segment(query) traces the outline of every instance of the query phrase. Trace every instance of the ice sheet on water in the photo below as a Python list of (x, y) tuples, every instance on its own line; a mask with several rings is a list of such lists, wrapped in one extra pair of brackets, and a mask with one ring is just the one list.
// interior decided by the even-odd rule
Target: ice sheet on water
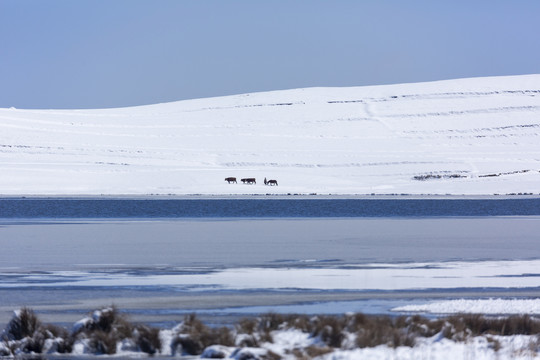
[(68, 287), (118, 288), (125, 287), (165, 288), (189, 290), (251, 290), (255, 289), (354, 290), (393, 290), (477, 288), (535, 288), (540, 285), (537, 270), (540, 266), (540, 260), (526, 260), (516, 261), (507, 260), (501, 261), (456, 262), (434, 263), (369, 264), (345, 266), (307, 267), (240, 267), (221, 269), (215, 269), (211, 272), (193, 272), (181, 270), (155, 271), (150, 272), (130, 271), (101, 272), (96, 270), (88, 272), (52, 271), (39, 275), (39, 283), (33, 273), (19, 273), (16, 282), (5, 282), (0, 284), (0, 288), (27, 288)]

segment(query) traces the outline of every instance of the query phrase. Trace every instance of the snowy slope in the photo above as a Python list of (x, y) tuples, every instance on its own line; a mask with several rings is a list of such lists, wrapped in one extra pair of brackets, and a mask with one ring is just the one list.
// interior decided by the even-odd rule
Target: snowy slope
[[(398, 85), (340, 88), (312, 88), (247, 94), (127, 108), (90, 110), (34, 110), (0, 109), (0, 195), (181, 194), (276, 194), (299, 193), (338, 194), (475, 194), (540, 193), (540, 75), (523, 76), (480, 78)], [(228, 176), (257, 178), (257, 185), (227, 184), (223, 179)], [(279, 186), (263, 186), (264, 177), (278, 180)]]

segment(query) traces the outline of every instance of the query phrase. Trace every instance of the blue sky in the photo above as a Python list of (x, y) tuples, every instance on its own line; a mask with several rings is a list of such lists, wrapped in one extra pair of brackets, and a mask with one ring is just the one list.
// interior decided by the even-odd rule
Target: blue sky
[(147, 0), (0, 0), (0, 107), (35, 108), (95, 108), (118, 107), (251, 92), (318, 86), (354, 86), (438, 80), (455, 78), (540, 73), (540, 0), (422, 0), (349, 0), (281, 0), (269, 1), (247, 0), (199, 0), (185, 1)]

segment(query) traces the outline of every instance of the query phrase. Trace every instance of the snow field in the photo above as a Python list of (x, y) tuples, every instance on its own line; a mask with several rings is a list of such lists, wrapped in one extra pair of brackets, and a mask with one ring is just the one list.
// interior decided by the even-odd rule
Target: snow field
[[(475, 194), (540, 193), (540, 75), (522, 76), (465, 79), (413, 84), (342, 88), (310, 88), (239, 95), (127, 108), (90, 110), (34, 110), (0, 109), (0, 195), (195, 194), (371, 194)], [(258, 178), (258, 185), (227, 184), (223, 179), (229, 176)], [(261, 185), (264, 177), (278, 180), (280, 186), (272, 187)], [(414, 176), (441, 175), (422, 182)]]

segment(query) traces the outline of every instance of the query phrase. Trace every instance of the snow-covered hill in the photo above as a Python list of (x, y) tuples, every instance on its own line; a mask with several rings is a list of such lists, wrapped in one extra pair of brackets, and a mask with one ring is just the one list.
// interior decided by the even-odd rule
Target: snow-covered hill
[[(341, 88), (311, 88), (247, 94), (126, 108), (90, 110), (34, 110), (0, 109), (0, 195), (193, 194), (310, 194), (477, 194), (540, 193), (540, 75), (523, 76), (479, 78), (397, 85)], [(242, 184), (240, 178), (256, 177), (257, 185)], [(264, 186), (264, 177), (277, 180), (280, 186)], [(238, 184), (229, 184), (223, 179), (230, 176), (238, 178)]]

